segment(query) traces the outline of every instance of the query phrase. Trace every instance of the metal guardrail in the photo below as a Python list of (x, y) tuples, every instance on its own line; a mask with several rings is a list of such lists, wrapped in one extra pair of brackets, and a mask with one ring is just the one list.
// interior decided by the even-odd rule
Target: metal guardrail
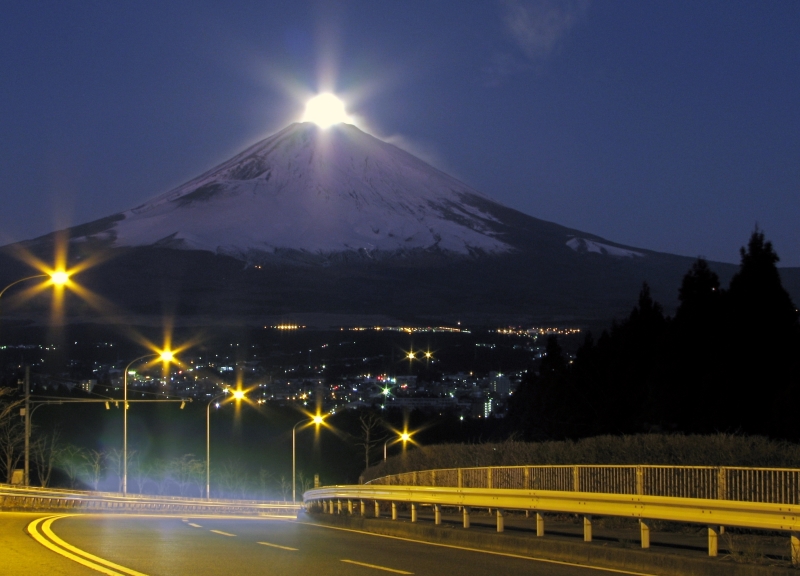
[(520, 466), (442, 469), (412, 472), (382, 477), (366, 483), (370, 485), (487, 488), (562, 491), (729, 500), (734, 501), (791, 504), (800, 504), (800, 469), (726, 467), (627, 465), (608, 466), (592, 465), (553, 465), (549, 466)]
[(463, 526), (469, 528), (471, 508), (487, 508), (496, 512), (498, 532), (504, 531), (504, 517), (507, 510), (522, 510), (535, 513), (537, 536), (544, 536), (544, 513), (565, 513), (583, 515), (584, 541), (592, 541), (592, 515), (636, 518), (640, 522), (642, 548), (649, 548), (651, 520), (659, 520), (700, 524), (708, 526), (708, 550), (710, 556), (717, 556), (719, 533), (726, 526), (789, 532), (792, 562), (800, 566), (800, 470), (755, 468), (652, 466), (525, 466), (447, 469), (412, 472), (379, 478), (364, 485), (327, 487), (307, 491), (303, 498), (309, 508), (321, 508), (328, 513), (343, 512), (354, 513), (354, 501), (360, 505), (360, 515), (366, 516), (366, 501), (374, 502), (374, 517), (381, 515), (381, 502), (391, 504), (392, 518), (397, 519), (397, 506), (401, 503), (411, 506), (411, 522), (416, 522), (418, 507), (425, 504), (434, 508), (434, 523), (441, 524), (441, 507), (458, 507), (463, 515)]
[(72, 491), (6, 486), (0, 485), (0, 510), (18, 510), (133, 513), (229, 514), (234, 515), (276, 515), (295, 516), (302, 506), (288, 502), (278, 502), (189, 498), (134, 495), (125, 496), (115, 493)]

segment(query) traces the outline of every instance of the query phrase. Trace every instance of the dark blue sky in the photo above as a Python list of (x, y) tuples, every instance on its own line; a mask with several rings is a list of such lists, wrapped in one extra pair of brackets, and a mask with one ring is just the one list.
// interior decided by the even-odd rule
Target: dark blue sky
[(784, 265), (800, 266), (800, 1), (647, 1), (546, 0), (303, 2), (228, 1), (44, 2), (28, 0), (5, 5), (0, 24), (0, 243), (23, 239), (127, 209), (196, 175), (301, 116), (304, 98), (325, 87), (338, 92), (369, 133), (398, 143), (505, 204), (532, 215), (639, 247), (732, 262), (757, 223), (774, 243)]

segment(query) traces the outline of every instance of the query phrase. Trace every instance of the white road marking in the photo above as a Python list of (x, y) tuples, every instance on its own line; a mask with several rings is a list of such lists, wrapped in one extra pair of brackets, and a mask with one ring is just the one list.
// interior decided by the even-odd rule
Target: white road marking
[(265, 546), (277, 548), (290, 551), (299, 551), (297, 550), (299, 549), (286, 546), (271, 543), (265, 542), (259, 542), (257, 543)]
[(342, 562), (357, 565), (364, 567), (385, 571), (400, 574), (408, 575), (412, 575), (414, 572), (410, 572), (381, 566), (345, 559), (341, 559)]

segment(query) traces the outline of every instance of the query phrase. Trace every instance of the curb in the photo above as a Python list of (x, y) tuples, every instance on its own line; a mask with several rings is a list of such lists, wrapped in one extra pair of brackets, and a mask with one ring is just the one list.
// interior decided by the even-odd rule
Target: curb
[(505, 533), (499, 534), (486, 531), (468, 530), (459, 527), (439, 526), (352, 516), (313, 513), (298, 515), (316, 524), (360, 530), (379, 535), (411, 538), (433, 543), (515, 554), (600, 568), (606, 568), (662, 576), (798, 576), (798, 570), (787, 567), (736, 563), (723, 556), (716, 558), (698, 558), (645, 550), (619, 548), (598, 543), (568, 542), (552, 539), (518, 536)]

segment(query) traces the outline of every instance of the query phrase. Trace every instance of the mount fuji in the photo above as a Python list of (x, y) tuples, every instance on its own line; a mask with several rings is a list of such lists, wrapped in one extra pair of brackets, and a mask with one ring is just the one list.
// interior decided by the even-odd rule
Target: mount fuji
[[(403, 150), (343, 123), (323, 130), (312, 123), (294, 123), (203, 174), (132, 209), (66, 230), (75, 257), (104, 252), (104, 265), (81, 274), (93, 289), (139, 315), (158, 315), (167, 307), (182, 317), (261, 323), (272, 318), (294, 318), (304, 315), (334, 315), (339, 318), (371, 316), (425, 322), (464, 320), (489, 323), (509, 321), (587, 322), (604, 321), (629, 310), (644, 280), (668, 309), (674, 305), (681, 276), (689, 269), (693, 259), (618, 244), (590, 234), (531, 217), (497, 202)], [(22, 243), (26, 249), (46, 257), (58, 232)], [(0, 261), (0, 280), (17, 274), (13, 261)], [(724, 282), (736, 271), (733, 265), (715, 263), (715, 268)], [(796, 295), (799, 284), (797, 271), (789, 271), (787, 288)]]

